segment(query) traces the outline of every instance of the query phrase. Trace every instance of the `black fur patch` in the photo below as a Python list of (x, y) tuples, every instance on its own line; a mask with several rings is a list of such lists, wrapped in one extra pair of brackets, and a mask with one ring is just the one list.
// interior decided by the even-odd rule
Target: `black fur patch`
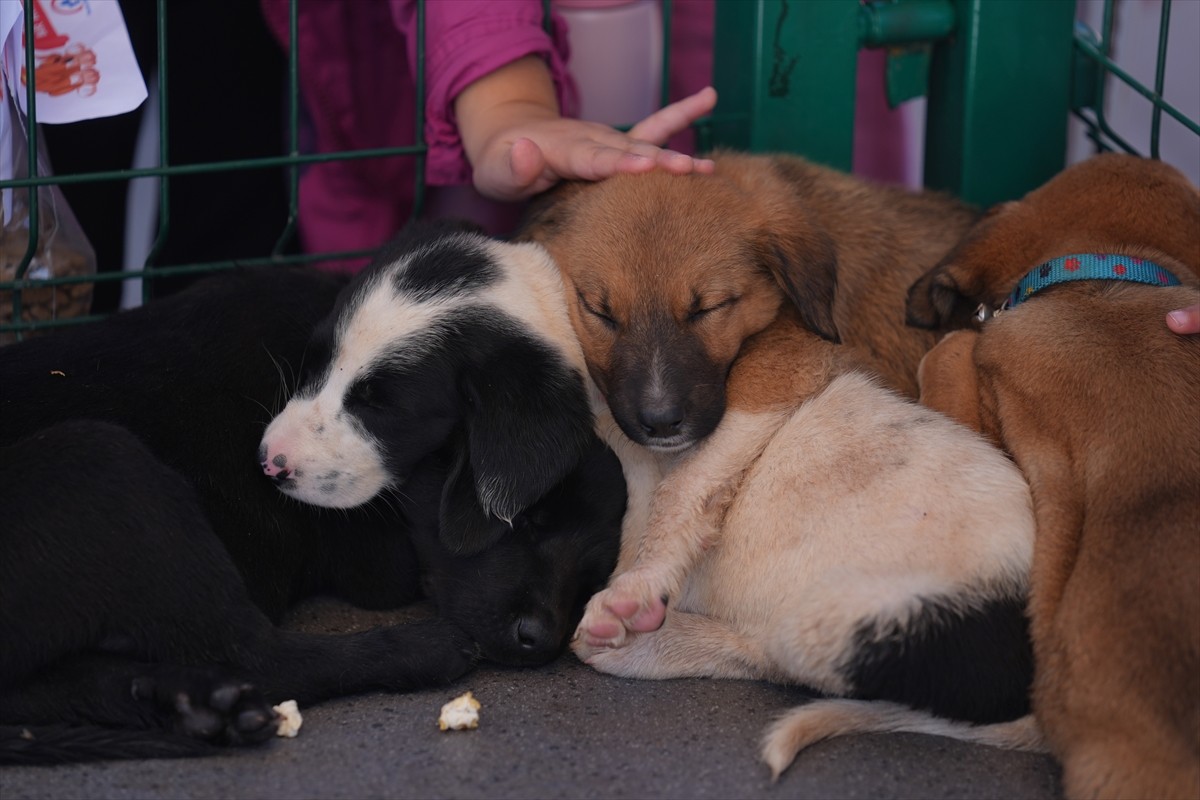
[(993, 723), (1017, 718), (1029, 712), (1029, 692), (1033, 675), (1033, 659), (1023, 601), (1016, 598), (989, 601), (980, 609), (964, 613), (950, 608), (945, 602), (929, 601), (906, 626), (893, 621), (882, 624), (874, 621), (864, 623), (854, 637), (853, 657), (842, 668), (855, 698), (899, 702), (940, 716), (978, 723)]
[[(499, 278), (502, 272), (484, 248), (481, 240), (471, 240), (470, 235), (478, 232), (477, 228), (465, 222), (437, 221), (411, 225), (379, 249), (368, 267), (353, 279), (347, 290), (340, 294), (332, 312), (316, 326), (310, 344), (310, 353), (298, 395), (311, 397), (319, 390), (334, 354), (339, 325), (357, 312), (365, 297), (383, 280), (390, 279), (393, 291), (419, 302), (434, 298), (469, 294), (487, 286)], [(396, 262), (405, 262), (404, 267), (389, 274)], [(453, 234), (469, 234), (456, 239)]]
[(500, 277), (501, 270), (478, 240), (466, 238), (444, 238), (447, 234), (472, 232), (468, 226), (412, 226), (410, 235), (385, 245), (378, 253), (368, 271), (386, 269), (394, 262), (407, 259), (408, 264), (394, 275), (393, 282), (397, 292), (419, 299), (472, 292), (488, 285)]
[[(470, 470), (479, 489), (491, 486), (499, 499), (483, 511), (507, 520), (530, 505), (564, 477), (590, 444), (592, 419), (582, 375), (565, 361), (558, 351), (526, 332), (516, 321), (488, 306), (458, 308), (420, 335), (426, 346), (413, 348), (407, 359), (384, 359), (367, 375), (350, 386), (344, 408), (379, 445), (389, 471), (398, 482), (408, 478), (415, 463), (442, 445), (461, 423), (467, 436)], [(465, 542), (446, 542), (457, 551)]]

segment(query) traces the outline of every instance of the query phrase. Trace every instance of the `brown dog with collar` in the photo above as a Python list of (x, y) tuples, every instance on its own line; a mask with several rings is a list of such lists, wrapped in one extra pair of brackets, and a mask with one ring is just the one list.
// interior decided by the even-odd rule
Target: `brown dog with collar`
[[(1033, 709), (1051, 748), (1063, 762), (1065, 791), (1069, 797), (1200, 798), (1200, 338), (1175, 335), (1164, 324), (1167, 311), (1200, 302), (1200, 193), (1178, 171), (1160, 162), (1110, 153), (1073, 166), (1020, 201), (1001, 205), (987, 215), (945, 259), (912, 287), (907, 306), (911, 323), (930, 328), (969, 328), (947, 336), (921, 363), (921, 400), (984, 432), (1010, 452), (1031, 484), (1037, 527), (1029, 608), (1036, 663)], [(1028, 273), (1016, 305), (981, 325), (973, 319), (1001, 306)], [(1090, 272), (1094, 280), (1057, 281)]]

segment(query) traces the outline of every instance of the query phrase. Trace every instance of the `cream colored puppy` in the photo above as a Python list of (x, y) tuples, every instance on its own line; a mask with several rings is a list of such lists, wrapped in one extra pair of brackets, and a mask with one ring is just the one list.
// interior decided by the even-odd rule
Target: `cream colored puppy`
[[(994, 724), (1027, 714), (1031, 666), (1024, 607), (1034, 528), (1029, 489), (1014, 464), (983, 438), (956, 422), (879, 386), (875, 379), (840, 364), (837, 348), (789, 322), (787, 312), (768, 334), (748, 346), (794, 353), (790, 369), (777, 363), (772, 382), (796, 402), (751, 414), (731, 409), (712, 436), (685, 454), (659, 453), (632, 443), (602, 412), (599, 431), (621, 458), (630, 490), (620, 563), (609, 589), (592, 599), (573, 645), (578, 656), (601, 671), (636, 678), (713, 677), (759, 679), (802, 684), (839, 697), (893, 701), (902, 712), (889, 716), (889, 705), (874, 703), (868, 715), (847, 701), (823, 701), (800, 707), (776, 724), (764, 743), (763, 757), (777, 776), (801, 748), (824, 737), (857, 731), (916, 730), (963, 737), (964, 727), (929, 715)], [(701, 555), (680, 575), (662, 531), (674, 529), (665, 516), (680, 509), (708, 523)], [(679, 580), (662, 616), (635, 614), (632, 626), (618, 620), (625, 581), (662, 584)], [(1036, 746), (1038, 730), (1025, 718), (1011, 725), (990, 725), (986, 741), (1011, 746)], [(704, 469), (720, 463), (747, 463), (745, 470), (734, 475)]]

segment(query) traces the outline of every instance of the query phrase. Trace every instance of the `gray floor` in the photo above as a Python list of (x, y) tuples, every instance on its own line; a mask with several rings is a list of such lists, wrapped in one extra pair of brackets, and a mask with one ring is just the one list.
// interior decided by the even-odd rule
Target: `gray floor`
[[(632, 681), (598, 674), (569, 655), (537, 670), (479, 669), (450, 690), (364, 695), (303, 709), (304, 726), (295, 740), (278, 739), (261, 748), (200, 760), (117, 762), (47, 768), (0, 769), (0, 796), (5, 800), (56, 798), (773, 798), (1060, 798), (1057, 768), (1049, 758), (916, 735), (862, 736), (822, 743), (805, 752), (775, 786), (757, 756), (757, 740), (771, 716), (807, 697), (797, 689), (753, 682), (700, 680)], [(357, 612), (335, 603), (318, 602), (299, 609), (289, 624), (306, 630), (345, 631), (406, 617)], [(442, 703), (470, 688), (483, 705), (479, 730), (440, 733), (436, 721)]]

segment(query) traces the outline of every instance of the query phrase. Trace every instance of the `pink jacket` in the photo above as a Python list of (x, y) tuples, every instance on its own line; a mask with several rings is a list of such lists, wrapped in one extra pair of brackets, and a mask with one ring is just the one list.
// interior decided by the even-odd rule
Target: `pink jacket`
[[(416, 0), (299, 0), (298, 30), (300, 87), (314, 142), (305, 150), (323, 152), (416, 144), (414, 108), (416, 64)], [(543, 56), (550, 68), (564, 114), (574, 114), (577, 104), (574, 84), (566, 70), (567, 42), (564, 22), (555, 15), (552, 36), (544, 31), (541, 0), (431, 0), (426, 5), (425, 137), (429, 147), (425, 180), (430, 185), (470, 184), (471, 176), (453, 117), (453, 100), (466, 85), (505, 64), (531, 53)], [(305, 251), (320, 252), (373, 247), (385, 241), (410, 217), (415, 159), (399, 157), (318, 163), (305, 169), (300, 182), (300, 234)], [(288, 0), (260, 0), (264, 18), (285, 49), (288, 45)]]

